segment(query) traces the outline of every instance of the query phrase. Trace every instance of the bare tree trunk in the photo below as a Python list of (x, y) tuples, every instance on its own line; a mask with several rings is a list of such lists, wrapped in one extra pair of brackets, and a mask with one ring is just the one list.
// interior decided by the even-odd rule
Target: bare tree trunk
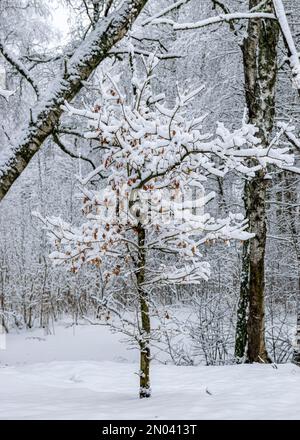
[(151, 326), (149, 312), (148, 296), (142, 285), (145, 279), (145, 267), (146, 259), (144, 247), (145, 241), (145, 230), (139, 223), (138, 228), (138, 240), (139, 250), (138, 261), (137, 282), (141, 316), (140, 347), (140, 389), (139, 394), (140, 398), (147, 398), (151, 396), (150, 379), (150, 345), (149, 347)]
[(300, 366), (300, 276), (298, 276), (298, 283), (297, 302), (297, 320), (296, 335), (295, 346), (294, 348), (292, 362), (297, 365)]
[[(266, 198), (267, 182), (264, 171), (258, 171), (254, 178), (245, 183), (245, 205), (246, 215), (249, 220), (249, 228), (251, 232), (255, 233), (255, 237), (249, 241), (249, 253), (244, 251), (243, 262), (243, 272), (248, 266), (248, 281), (245, 275), (241, 285), (241, 299), (240, 304), (244, 305), (243, 313), (239, 310), (237, 329), (243, 331), (237, 333), (237, 340), (246, 345), (246, 338), (242, 336), (245, 329), (245, 316), (247, 312), (245, 298), (249, 298), (249, 306), (247, 326), (247, 362), (270, 362), (265, 345), (264, 298), (265, 295), (264, 264), (266, 241)], [(267, 147), (274, 124), (275, 110), (275, 93), (277, 74), (277, 51), (279, 36), (279, 24), (269, 20), (250, 20), (248, 26), (247, 36), (244, 41), (243, 50), (246, 101), (248, 109), (249, 122), (257, 126), (262, 147)], [(273, 3), (269, 0), (264, 7), (264, 12), (273, 12)], [(249, 9), (259, 5), (261, 0), (249, 0)], [(238, 344), (238, 353), (240, 358), (243, 350), (242, 344)]]
[(5, 295), (4, 291), (5, 287), (5, 281), (7, 272), (7, 268), (5, 266), (3, 267), (0, 266), (0, 281), (1, 279), (0, 292), (0, 334), (2, 329), (7, 333), (8, 333), (8, 328), (6, 324), (5, 315)]
[(238, 304), (237, 315), (236, 333), (235, 342), (235, 357), (239, 362), (243, 360), (245, 354), (245, 350), (247, 343), (247, 317), (249, 301), (249, 262), (250, 244), (248, 240), (243, 243), (242, 266), (241, 278), (240, 291), (240, 295)]
[(300, 366), (300, 268), (300, 251), (298, 241), (297, 243), (298, 233), (296, 236), (294, 235), (295, 239), (295, 243), (297, 255), (298, 275), (298, 282), (297, 303), (297, 320), (296, 329), (295, 346), (294, 348), (292, 362), (299, 366)]
[(252, 362), (271, 362), (267, 353), (265, 345), (265, 322), (264, 318), (265, 312), (264, 298), (265, 294), (265, 269), (264, 264), (266, 241), (266, 202), (265, 204), (267, 182), (264, 178), (264, 173), (260, 172), (256, 177), (246, 184), (246, 214), (248, 217), (251, 231), (256, 233), (255, 237), (251, 240), (249, 250), (249, 309), (247, 327), (247, 340), (248, 344), (247, 355), (247, 361)]

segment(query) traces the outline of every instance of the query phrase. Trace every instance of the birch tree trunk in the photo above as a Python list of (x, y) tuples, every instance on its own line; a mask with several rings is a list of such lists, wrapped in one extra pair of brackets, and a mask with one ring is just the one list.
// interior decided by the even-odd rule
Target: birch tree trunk
[[(258, 171), (254, 178), (246, 182), (244, 195), (246, 216), (249, 220), (249, 229), (256, 235), (244, 250), (243, 257), (243, 278), (241, 284), (241, 296), (240, 305), (244, 306), (244, 310), (239, 309), (236, 340), (236, 353), (240, 357), (245, 348), (241, 345), (248, 343), (247, 362), (270, 362), (265, 345), (264, 297), (265, 293), (265, 278), (264, 262), (266, 242), (266, 200), (267, 182), (264, 171)], [(262, 147), (267, 147), (274, 124), (275, 110), (275, 93), (277, 74), (277, 51), (279, 36), (279, 25), (271, 20), (253, 20), (249, 21), (247, 34), (243, 46), (243, 53), (245, 84), (245, 92), (249, 118), (249, 122), (258, 126)], [(264, 12), (273, 12), (273, 5), (271, 0), (265, 4)], [(249, 0), (249, 10), (261, 4), (260, 0)], [(246, 308), (248, 304), (248, 320), (246, 324)], [(247, 339), (242, 335), (247, 333)]]

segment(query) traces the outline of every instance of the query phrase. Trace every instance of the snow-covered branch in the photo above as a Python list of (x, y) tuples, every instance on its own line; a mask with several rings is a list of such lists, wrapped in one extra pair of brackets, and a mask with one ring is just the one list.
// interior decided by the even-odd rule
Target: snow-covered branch
[(95, 166), (92, 160), (87, 157), (80, 155), (75, 154), (72, 150), (65, 145), (59, 137), (55, 131), (52, 136), (53, 139), (56, 144), (64, 153), (68, 155), (72, 158), (79, 159), (87, 162), (91, 165), (94, 170), (95, 168)]
[(290, 141), (293, 146), (300, 150), (300, 139), (297, 138), (294, 133), (295, 127), (291, 125), (284, 122), (280, 122), (276, 125), (284, 131), (284, 134), (289, 141)]
[(274, 7), (275, 11), (281, 30), (283, 37), (288, 53), (289, 59), (289, 63), (292, 70), (293, 80), (294, 85), (298, 90), (300, 95), (300, 63), (299, 56), (293, 37), (288, 21), (285, 10), (282, 0), (273, 0)]
[(69, 101), (73, 99), (102, 60), (108, 56), (109, 52), (116, 43), (122, 39), (148, 0), (125, 0), (120, 8), (98, 22), (94, 29), (82, 42), (68, 61), (63, 72), (49, 87), (43, 96), (39, 99), (39, 103), (33, 110), (29, 122), (24, 128), (20, 138), (13, 148), (3, 152), (0, 158), (0, 202), (14, 182), (27, 166), (31, 159), (39, 149), (45, 140), (50, 136), (57, 124), (62, 112), (60, 106), (65, 100)]
[[(103, 77), (99, 87), (101, 95), (92, 109), (78, 109), (67, 103), (62, 107), (71, 115), (86, 119), (89, 131), (103, 149), (100, 163), (88, 176), (80, 180), (85, 187), (93, 177), (100, 173), (107, 175), (107, 185), (104, 191), (91, 191), (84, 187), (84, 211), (88, 221), (78, 229), (58, 219), (42, 219), (54, 238), (57, 248), (51, 257), (59, 264), (66, 262), (76, 272), (83, 263), (101, 264), (104, 258), (114, 259), (117, 266), (116, 272), (132, 271), (133, 260), (128, 257), (128, 248), (133, 253), (138, 252), (140, 246), (132, 234), (139, 226), (148, 231), (142, 247), (149, 252), (176, 255), (185, 262), (184, 267), (172, 267), (170, 271), (159, 268), (151, 272), (157, 283), (193, 283), (208, 277), (208, 269), (202, 261), (198, 248), (209, 240), (247, 239), (252, 236), (246, 231), (247, 223), (243, 217), (230, 214), (227, 219), (217, 220), (202, 211), (215, 194), (204, 195), (203, 183), (209, 173), (224, 177), (231, 169), (249, 176), (270, 164), (285, 168), (293, 167), (293, 157), (287, 148), (277, 148), (277, 138), (266, 148), (262, 148), (254, 126), (243, 122), (242, 127), (231, 132), (220, 122), (214, 135), (203, 131), (204, 116), (188, 120), (185, 110), (189, 102), (202, 91), (203, 87), (196, 88), (191, 92), (179, 92), (175, 107), (170, 109), (163, 103), (158, 103), (152, 94), (151, 83), (158, 60), (152, 56), (145, 63), (145, 77), (141, 80), (134, 76), (136, 94), (132, 104), (121, 92), (114, 78), (108, 72)], [(196, 199), (187, 198), (188, 191), (192, 186), (201, 192)], [(248, 166), (249, 158), (256, 159), (255, 166)], [(146, 276), (144, 283), (150, 282)], [(193, 208), (198, 214), (193, 215)]]
[[(126, 48), (116, 48), (110, 51), (110, 55), (122, 55), (126, 54), (130, 55), (133, 53), (147, 57), (151, 56), (153, 53), (146, 50), (135, 48), (134, 49), (124, 47)], [(156, 57), (161, 60), (167, 60), (171, 59), (180, 58), (184, 55), (181, 54), (171, 53), (156, 53)]]
[(142, 26), (144, 26), (152, 23), (154, 20), (159, 18), (175, 10), (188, 3), (191, 0), (178, 0), (178, 1), (165, 8), (159, 12), (147, 19), (142, 22)]
[(177, 23), (172, 20), (168, 19), (154, 19), (151, 24), (167, 24), (172, 26), (175, 31), (186, 30), (192, 30), (197, 29), (216, 24), (223, 22), (230, 22), (230, 21), (246, 19), (248, 20), (253, 19), (267, 19), (276, 20), (276, 16), (272, 13), (254, 12), (247, 13), (238, 13), (222, 14), (202, 20), (197, 22), (191, 23)]
[(0, 88), (0, 96), (1, 96), (8, 101), (10, 96), (12, 96), (15, 92), (16, 91), (5, 90)]
[(37, 96), (38, 98), (40, 94), (39, 87), (35, 80), (32, 76), (30, 72), (22, 62), (6, 47), (5, 47), (4, 43), (0, 40), (0, 51), (6, 60), (10, 63), (12, 67), (16, 69), (19, 74), (31, 85), (35, 92)]

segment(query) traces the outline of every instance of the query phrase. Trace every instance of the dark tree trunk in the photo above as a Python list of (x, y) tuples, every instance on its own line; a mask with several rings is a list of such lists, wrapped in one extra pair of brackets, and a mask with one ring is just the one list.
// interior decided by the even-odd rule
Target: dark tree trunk
[(298, 366), (300, 366), (300, 277), (298, 274), (298, 284), (297, 303), (297, 323), (296, 334), (295, 349), (294, 347), (292, 362)]
[[(236, 354), (241, 358), (248, 343), (247, 356), (247, 362), (270, 362), (265, 346), (264, 297), (265, 293), (264, 268), (264, 262), (266, 242), (266, 198), (267, 182), (264, 171), (258, 171), (254, 178), (245, 183), (245, 205), (246, 215), (249, 220), (249, 230), (256, 235), (249, 243), (249, 253), (244, 251), (243, 260), (243, 270), (244, 274), (241, 284), (241, 296), (238, 317), (236, 341)], [(274, 124), (275, 110), (275, 91), (277, 75), (277, 51), (279, 35), (279, 28), (277, 23), (269, 20), (249, 20), (247, 36), (244, 41), (243, 50), (246, 101), (248, 110), (249, 122), (256, 125), (259, 130), (258, 135), (261, 140), (262, 147), (267, 147)], [(264, 12), (273, 12), (272, 0), (268, 0), (264, 8)], [(249, 0), (249, 9), (258, 5), (261, 0)], [(245, 338), (245, 317), (247, 313), (247, 305), (248, 307), (247, 338)], [(244, 310), (240, 310), (243, 305)]]
[(243, 360), (245, 354), (245, 350), (247, 343), (247, 318), (249, 299), (249, 260), (250, 244), (248, 240), (243, 243), (242, 266), (241, 278), (240, 291), (240, 295), (238, 304), (237, 315), (236, 335), (235, 342), (235, 357), (237, 360), (239, 362)]
[(265, 323), (264, 319), (265, 309), (264, 303), (265, 289), (265, 273), (264, 262), (266, 242), (266, 206), (265, 202), (267, 181), (263, 178), (265, 173), (261, 172), (253, 179), (247, 183), (246, 194), (246, 215), (248, 216), (251, 230), (256, 234), (249, 244), (249, 295), (249, 309), (247, 327), (247, 340), (248, 344), (247, 357), (247, 362), (270, 362), (265, 345)]
[(140, 347), (140, 389), (139, 394), (140, 398), (147, 398), (151, 396), (150, 379), (150, 362), (151, 358), (150, 347), (150, 336), (151, 326), (149, 312), (148, 296), (146, 291), (144, 290), (143, 285), (145, 278), (145, 269), (146, 257), (144, 248), (145, 240), (145, 229), (139, 224), (137, 229), (138, 235), (138, 244), (139, 248), (137, 278), (137, 284), (141, 317), (141, 324), (140, 339), (139, 343)]

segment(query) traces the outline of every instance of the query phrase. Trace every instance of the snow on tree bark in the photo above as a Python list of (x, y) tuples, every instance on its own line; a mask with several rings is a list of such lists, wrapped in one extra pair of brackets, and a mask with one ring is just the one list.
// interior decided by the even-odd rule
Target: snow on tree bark
[(148, 0), (126, 0), (119, 9), (99, 21), (93, 30), (80, 45), (66, 64), (65, 69), (61, 76), (51, 84), (46, 92), (39, 100), (37, 106), (33, 110), (28, 124), (23, 130), (23, 134), (17, 145), (0, 155), (0, 201), (2, 200), (12, 185), (27, 166), (32, 158), (55, 128), (62, 113), (61, 105), (66, 101), (72, 100), (83, 86), (83, 82), (87, 80), (102, 60), (106, 58), (110, 49), (124, 36)]
[(283, 38), (288, 54), (288, 61), (291, 68), (292, 73), (292, 77), (294, 86), (298, 91), (300, 97), (300, 63), (299, 54), (295, 44), (291, 30), (289, 25), (284, 6), (282, 0), (273, 0), (274, 7), (276, 16), (278, 20)]

